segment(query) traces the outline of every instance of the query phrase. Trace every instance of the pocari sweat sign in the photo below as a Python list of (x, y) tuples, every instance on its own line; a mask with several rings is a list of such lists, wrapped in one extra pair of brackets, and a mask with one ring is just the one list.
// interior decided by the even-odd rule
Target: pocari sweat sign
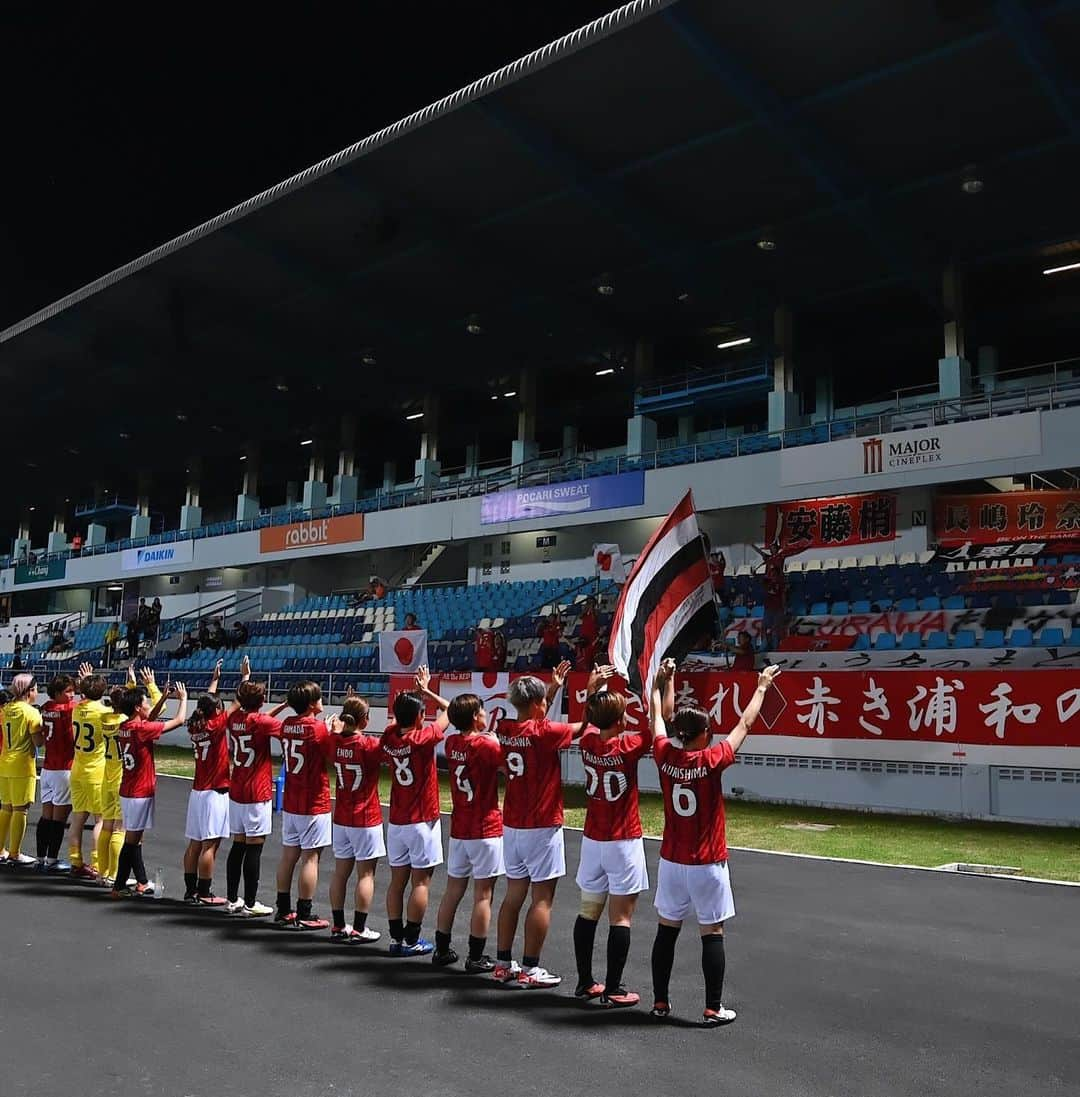
[(126, 571), (170, 571), (174, 565), (193, 562), (194, 546), (192, 541), (182, 541), (170, 544), (156, 545), (124, 550), (121, 555), (121, 570)]
[(568, 516), (593, 511), (641, 505), (644, 501), (645, 475), (642, 470), (554, 484), (531, 485), (482, 496), (481, 503), (481, 523), (488, 524)]

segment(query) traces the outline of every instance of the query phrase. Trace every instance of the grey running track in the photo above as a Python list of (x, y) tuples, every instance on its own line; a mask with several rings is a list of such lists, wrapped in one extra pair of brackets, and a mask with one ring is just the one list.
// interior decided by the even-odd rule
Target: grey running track
[[(371, 925), (385, 934), (377, 946), (345, 950), (318, 934), (291, 934), (178, 904), (187, 782), (160, 780), (156, 828), (146, 839), (147, 868), (166, 867), (168, 899), (118, 901), (64, 879), (0, 873), (4, 956), (0, 984), (0, 1092), (6, 1097), (66, 1095), (128, 1097), (351, 1097), (452, 1097), (481, 1094), (724, 1094), (811, 1097), (948, 1094), (955, 1097), (1080, 1094), (1080, 889), (735, 852), (731, 860), (738, 915), (729, 928), (726, 1004), (740, 1011), (736, 1024), (712, 1031), (698, 1028), (702, 999), (698, 938), (690, 925), (680, 939), (672, 988), (677, 1018), (666, 1025), (650, 1020), (649, 952), (656, 921), (649, 894), (640, 902), (626, 982), (644, 998), (638, 1010), (604, 1012), (575, 1002), (571, 929), (579, 901), (573, 879), (580, 836), (567, 832), (568, 878), (561, 883), (544, 964), (566, 977), (558, 992), (496, 989), (487, 978), (433, 968), (428, 958), (392, 959), (386, 955), (382, 865)], [(276, 834), (264, 853), (261, 899), (273, 903)], [(439, 870), (424, 934), (430, 937), (444, 875)], [(468, 896), (455, 929), (459, 948), (467, 935)], [(604, 926), (597, 935), (596, 975), (603, 977)], [(326, 859), (316, 909), (326, 916)], [(650, 873), (654, 880), (657, 843), (649, 842)], [(223, 892), (224, 856), (215, 881)]]

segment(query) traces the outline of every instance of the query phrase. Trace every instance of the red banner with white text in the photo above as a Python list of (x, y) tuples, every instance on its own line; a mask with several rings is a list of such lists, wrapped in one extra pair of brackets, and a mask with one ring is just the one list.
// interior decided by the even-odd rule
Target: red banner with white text
[[(514, 711), (508, 701), (509, 684), (523, 675), (518, 672), (478, 672), (452, 672), (432, 677), (429, 688), (448, 702), (461, 693), (475, 693), (480, 699), (488, 714), (490, 730), (497, 732), (502, 721), (515, 718)], [(389, 703), (392, 709), (393, 699), (399, 691), (415, 689), (414, 677), (410, 675), (391, 675), (389, 686)], [(555, 695), (550, 707), (553, 717), (557, 719), (562, 705), (561, 691)], [(433, 720), (437, 713), (435, 704), (429, 701), (426, 716)], [(538, 671), (534, 675), (547, 683), (551, 677), (550, 671)], [(588, 677), (583, 675), (583, 689)]]
[(770, 503), (767, 510), (766, 529), (769, 537), (780, 542), (781, 546), (804, 549), (835, 548), (895, 540), (896, 534), (896, 495), (888, 492), (881, 492), (837, 497)]
[[(920, 742), (946, 741), (974, 745), (1003, 745), (1017, 747), (1080, 747), (1080, 681), (1075, 671), (959, 672), (888, 671), (882, 672), (824, 671), (818, 673), (786, 672), (779, 676), (753, 730), (754, 738), (765, 735), (819, 739)], [(715, 732), (731, 731), (755, 690), (757, 675), (743, 672), (698, 672), (678, 676), (676, 704), (693, 702), (709, 712)], [(580, 720), (585, 699), (586, 674), (570, 675), (570, 720)], [(639, 726), (645, 717), (639, 698), (628, 706), (628, 726)]]
[(944, 545), (1009, 543), (1031, 541), (1080, 542), (1080, 491), (1047, 491), (1009, 492), (956, 496), (937, 496), (934, 507), (934, 530), (937, 541)]

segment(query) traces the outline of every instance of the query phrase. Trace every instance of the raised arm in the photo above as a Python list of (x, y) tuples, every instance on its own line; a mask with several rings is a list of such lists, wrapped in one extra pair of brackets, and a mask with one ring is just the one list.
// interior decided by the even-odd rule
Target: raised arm
[(553, 701), (558, 693), (565, 683), (566, 676), (572, 668), (572, 664), (568, 661), (564, 660), (559, 663), (552, 671), (552, 678), (548, 685), (546, 693), (547, 704), (550, 705)]
[(223, 664), (223, 659), (218, 659), (215, 664), (210, 682), (207, 688), (207, 692), (216, 695), (219, 686)]
[(145, 667), (139, 672), (153, 707), (149, 719), (156, 719), (165, 704), (165, 694), (158, 688), (153, 670)]
[[(586, 697), (590, 697), (605, 682), (615, 674), (614, 665), (595, 666), (590, 673), (586, 689)], [(576, 741), (581, 737), (588, 726), (588, 720), (582, 720), (581, 722), (573, 726), (572, 739)], [(559, 664), (565, 666), (569, 667), (569, 664)]]
[(187, 705), (188, 695), (184, 683), (178, 682), (175, 688), (175, 695), (178, 700), (178, 712), (172, 719), (164, 722), (163, 733), (171, 731), (185, 724), (187, 719)]
[(737, 753), (758, 716), (766, 693), (772, 685), (775, 678), (780, 672), (780, 666), (772, 665), (765, 668), (759, 675), (757, 687), (751, 699), (745, 707), (738, 723), (733, 731), (728, 735), (727, 740), (733, 752)]
[(669, 685), (673, 685), (675, 666), (673, 659), (665, 659), (661, 664), (654, 679), (649, 702), (645, 736), (650, 742), (667, 736), (665, 712), (665, 698)]
[[(251, 673), (250, 660), (246, 654), (242, 657), (241, 664), (241, 682), (247, 682), (250, 678)], [(238, 701), (234, 699), (227, 710), (227, 716), (232, 717), (241, 707)]]
[(668, 660), (671, 664), (669, 673), (663, 685), (661, 712), (662, 716), (665, 721), (673, 719), (675, 709), (675, 666), (673, 661)]
[(416, 674), (414, 680), (417, 690), (426, 698), (430, 700), (444, 713), (450, 703), (429, 688), (431, 679), (430, 669), (425, 665), (421, 665)]

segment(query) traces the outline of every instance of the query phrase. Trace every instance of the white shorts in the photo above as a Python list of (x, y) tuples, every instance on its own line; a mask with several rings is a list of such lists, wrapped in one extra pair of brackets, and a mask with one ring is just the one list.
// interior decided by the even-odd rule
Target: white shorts
[(189, 794), (185, 831), (185, 837), (192, 841), (204, 841), (228, 837), (230, 831), (229, 822), (230, 807), (228, 794), (214, 790), (192, 790)]
[(71, 806), (70, 770), (51, 770), (43, 769), (41, 773), (40, 790), (42, 804), (52, 804), (56, 806)]
[(443, 862), (441, 819), (435, 821), (407, 824), (388, 823), (387, 842), (389, 862), (392, 867), (408, 866), (418, 869), (433, 868)]
[(332, 817), (330, 812), (313, 815), (304, 815), (282, 812), (282, 845), (288, 847), (299, 847), (303, 850), (321, 849), (332, 844)]
[(246, 837), (264, 837), (270, 835), (272, 830), (272, 800), (251, 803), (234, 801), (230, 796), (228, 800), (228, 825), (229, 833)]
[(154, 824), (154, 797), (134, 798), (120, 796), (122, 824), (125, 831), (147, 831), (152, 829)]
[(505, 873), (502, 836), (476, 839), (468, 839), (450, 838), (447, 865), (448, 876), (460, 879), (471, 878), (478, 880), (495, 878)]
[(647, 890), (649, 885), (643, 838), (601, 841), (582, 836), (580, 860), (576, 881), (582, 891), (598, 894), (606, 893), (619, 896), (635, 895)]
[(333, 826), (333, 854), (337, 859), (363, 861), (372, 860), (385, 856), (386, 850), (381, 824), (368, 827), (357, 827), (335, 824)]
[(682, 921), (693, 906), (699, 925), (705, 926), (723, 922), (735, 915), (735, 909), (726, 862), (701, 865), (684, 865), (659, 858), (658, 878), (654, 904), (659, 915), (667, 920)]
[(535, 883), (560, 878), (566, 874), (563, 830), (561, 826), (523, 829), (504, 826), (504, 857), (507, 877), (511, 879), (529, 879)]

